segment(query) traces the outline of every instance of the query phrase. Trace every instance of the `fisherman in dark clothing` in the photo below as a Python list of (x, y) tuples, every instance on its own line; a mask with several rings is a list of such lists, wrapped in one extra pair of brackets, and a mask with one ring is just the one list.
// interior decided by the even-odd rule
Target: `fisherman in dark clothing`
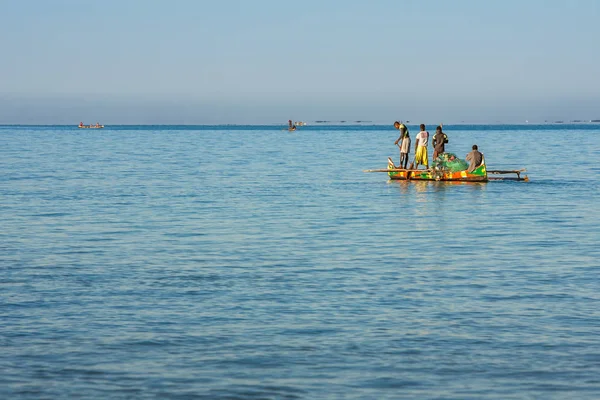
[(434, 160), (441, 154), (445, 152), (445, 143), (448, 143), (448, 138), (446, 134), (442, 132), (442, 128), (441, 126), (437, 126), (435, 136), (434, 134), (432, 145), (433, 143), (434, 149), (433, 158)]
[(466, 158), (464, 159), (470, 163), (469, 167), (467, 171), (472, 172), (476, 169), (482, 164), (483, 160), (483, 155), (482, 153), (478, 151), (478, 147), (477, 145), (473, 145), (472, 147), (472, 151), (466, 155)]
[(396, 140), (394, 144), (400, 146), (400, 168), (406, 169), (408, 161), (408, 154), (410, 150), (410, 146), (411, 140), (409, 136), (409, 132), (407, 127), (401, 122), (396, 121), (394, 124), (395, 128), (400, 130), (400, 137)]

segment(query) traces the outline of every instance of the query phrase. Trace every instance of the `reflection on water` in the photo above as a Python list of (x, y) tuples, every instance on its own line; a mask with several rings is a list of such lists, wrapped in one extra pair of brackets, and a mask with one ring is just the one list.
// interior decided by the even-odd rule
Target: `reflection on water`
[(403, 208), (404, 212), (408, 209), (416, 215), (422, 217), (430, 214), (441, 213), (445, 213), (447, 209), (455, 211), (458, 204), (466, 210), (470, 207), (481, 205), (486, 201), (485, 194), (488, 185), (493, 183), (471, 182), (414, 181), (394, 180), (388, 180), (390, 187), (398, 190), (394, 192), (399, 195), (397, 202), (398, 206)]
[(469, 191), (485, 191), (487, 186), (496, 182), (471, 182), (449, 181), (418, 181), (396, 180), (390, 180), (387, 182), (393, 187), (397, 187), (401, 195), (417, 195), (422, 201), (427, 201), (428, 197), (426, 196), (418, 196), (419, 194), (436, 193), (444, 193), (450, 190), (455, 190), (454, 187), (459, 186), (464, 187)]

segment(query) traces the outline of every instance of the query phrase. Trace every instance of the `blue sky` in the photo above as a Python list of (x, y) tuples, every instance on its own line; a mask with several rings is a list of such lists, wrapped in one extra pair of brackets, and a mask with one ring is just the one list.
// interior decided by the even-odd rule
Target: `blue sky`
[(171, 0), (0, 0), (0, 123), (71, 123), (75, 122), (134, 123), (275, 123), (289, 120), (371, 120), (379, 123), (401, 118), (413, 121), (484, 122), (560, 119), (600, 118), (600, 3), (596, 0), (511, 0), (495, 1), (455, 0), (289, 1), (275, 0), (235, 1)]

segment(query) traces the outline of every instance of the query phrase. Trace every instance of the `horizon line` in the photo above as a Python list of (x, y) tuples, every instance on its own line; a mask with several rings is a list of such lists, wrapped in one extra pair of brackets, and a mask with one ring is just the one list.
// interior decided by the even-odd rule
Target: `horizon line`
[[(588, 120), (567, 120), (545, 121), (504, 122), (500, 121), (490, 122), (467, 122), (467, 121), (443, 123), (437, 124), (427, 123), (424, 125), (450, 125), (454, 126), (469, 125), (555, 125), (578, 124), (600, 124), (600, 119), (590, 119)], [(288, 126), (287, 123), (274, 123), (269, 123), (122, 123), (102, 124), (105, 128), (109, 126)], [(318, 122), (306, 123), (298, 128), (321, 126), (383, 126), (394, 125), (394, 120), (388, 123), (384, 122), (369, 122), (353, 121), (349, 122), (343, 121), (326, 121)], [(50, 126), (73, 127), (78, 128), (78, 124), (50, 123), (0, 123), (0, 126)], [(403, 122), (407, 125), (418, 126), (421, 124), (419, 123)]]

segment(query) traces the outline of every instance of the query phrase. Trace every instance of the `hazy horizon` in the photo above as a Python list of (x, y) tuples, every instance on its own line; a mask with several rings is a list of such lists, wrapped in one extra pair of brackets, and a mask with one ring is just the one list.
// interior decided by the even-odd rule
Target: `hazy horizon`
[[(42, 124), (72, 125), (82, 121), (86, 123), (119, 124), (131, 125), (158, 124), (206, 125), (233, 124), (286, 124), (287, 120), (311, 122), (320, 121), (342, 122), (367, 121), (376, 124), (387, 124), (397, 120), (410, 121), (417, 124), (421, 121), (442, 121), (447, 124), (472, 123), (537, 123), (580, 120), (586, 122), (600, 118), (600, 108), (580, 106), (571, 114), (559, 103), (549, 104), (546, 110), (554, 110), (554, 112), (525, 114), (527, 106), (506, 108), (486, 117), (485, 105), (459, 110), (455, 107), (436, 114), (421, 112), (413, 107), (402, 107), (403, 111), (394, 112), (393, 107), (382, 104), (378, 107), (369, 107), (361, 113), (354, 114), (340, 110), (328, 113), (324, 111), (311, 111), (303, 113), (288, 111), (295, 107), (281, 104), (271, 107), (249, 102), (245, 105), (234, 106), (216, 103), (210, 104), (198, 101), (173, 100), (169, 101), (162, 100), (104, 99), (25, 99), (21, 98), (12, 101), (5, 98), (0, 98), (0, 124)], [(308, 103), (305, 107), (296, 107), (299, 111), (311, 107)], [(274, 112), (281, 116), (277, 119), (269, 116)]]
[(272, 0), (249, 3), (232, 0), (217, 2), (183, 0), (175, 4), (164, 1), (116, 0), (84, 4), (74, 0), (32, 1), (8, 3), (0, 17), (0, 34), (5, 62), (0, 65), (0, 124), (65, 124), (99, 122), (107, 124), (236, 124), (285, 123), (288, 119), (308, 121), (323, 120), (367, 120), (385, 123), (395, 120), (501, 122), (547, 121), (600, 118), (600, 81), (597, 76), (600, 55), (593, 51), (600, 33), (597, 22), (600, 5), (593, 0), (567, 1), (541, 1), (489, 3), (467, 0), (449, 3), (439, 0), (400, 3), (392, 0), (332, 2), (305, 1), (301, 7)]

